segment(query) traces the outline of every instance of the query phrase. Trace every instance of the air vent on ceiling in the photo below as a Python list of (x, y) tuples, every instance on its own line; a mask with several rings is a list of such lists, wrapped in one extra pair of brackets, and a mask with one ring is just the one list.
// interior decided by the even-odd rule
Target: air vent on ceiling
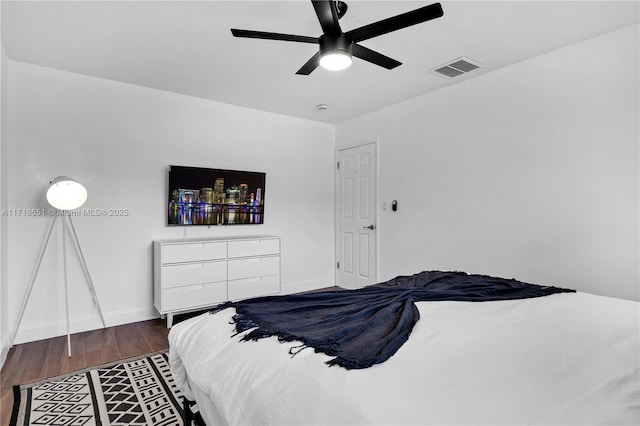
[(451, 61), (444, 65), (439, 66), (431, 70), (431, 71), (444, 76), (449, 77), (455, 77), (469, 72), (479, 68), (482, 66), (481, 64), (468, 58), (464, 57), (459, 58)]

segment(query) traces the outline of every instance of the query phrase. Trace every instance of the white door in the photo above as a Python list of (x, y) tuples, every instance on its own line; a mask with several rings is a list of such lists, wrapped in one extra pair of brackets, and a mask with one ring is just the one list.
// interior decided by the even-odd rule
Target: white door
[(339, 151), (338, 176), (337, 225), (338, 239), (338, 262), (337, 285), (346, 288), (357, 288), (376, 283), (377, 278), (376, 255), (377, 240), (376, 201), (376, 144), (368, 144)]

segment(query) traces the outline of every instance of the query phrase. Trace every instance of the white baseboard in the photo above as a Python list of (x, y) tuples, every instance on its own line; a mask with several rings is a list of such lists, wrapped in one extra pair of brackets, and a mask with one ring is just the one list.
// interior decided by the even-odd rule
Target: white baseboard
[(6, 360), (8, 353), (10, 349), (10, 344), (6, 339), (1, 343), (0, 352), (0, 369), (4, 364)]
[[(67, 331), (66, 326), (66, 320), (60, 320), (58, 321), (22, 326), (16, 336), (15, 344), (30, 342), (59, 336), (66, 335)], [(126, 311), (114, 312), (104, 314), (105, 322), (107, 327), (148, 320), (160, 317), (158, 313), (152, 305), (144, 308)], [(70, 329), (72, 334), (102, 328), (102, 324), (99, 315), (91, 316), (70, 319)], [(14, 332), (10, 330), (9, 335)]]
[(297, 293), (330, 287), (335, 285), (335, 281), (333, 277), (328, 277), (328, 278), (305, 281), (293, 283), (289, 283), (285, 286), (283, 285), (281, 290), (281, 294), (290, 294)]

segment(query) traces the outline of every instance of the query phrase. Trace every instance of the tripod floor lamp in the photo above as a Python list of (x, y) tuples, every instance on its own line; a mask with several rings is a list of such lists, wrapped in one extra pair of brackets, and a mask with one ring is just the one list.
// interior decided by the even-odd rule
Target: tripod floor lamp
[(93, 283), (83, 255), (71, 217), (67, 212), (78, 208), (84, 204), (87, 198), (87, 192), (83, 185), (76, 181), (67, 177), (59, 176), (53, 180), (47, 191), (47, 200), (51, 206), (58, 210), (50, 222), (43, 245), (39, 253), (33, 273), (22, 305), (19, 314), (18, 321), (13, 332), (12, 341), (12, 347), (15, 342), (16, 335), (21, 323), (37, 277), (45, 253), (55, 224), (60, 218), (62, 222), (62, 242), (65, 295), (66, 324), (67, 336), (68, 356), (71, 357), (70, 325), (69, 320), (68, 284), (67, 275), (66, 242), (67, 227), (71, 234), (75, 249), (79, 258), (88, 286), (104, 327), (106, 327), (105, 320), (98, 301)]

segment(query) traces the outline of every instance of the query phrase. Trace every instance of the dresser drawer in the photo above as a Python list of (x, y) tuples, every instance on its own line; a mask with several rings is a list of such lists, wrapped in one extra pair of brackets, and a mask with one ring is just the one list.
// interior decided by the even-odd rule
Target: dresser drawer
[(228, 281), (228, 296), (229, 300), (238, 300), (256, 296), (257, 295), (265, 295), (278, 293), (280, 290), (280, 275), (262, 276), (260, 277)]
[(191, 243), (169, 244), (163, 246), (162, 251), (162, 264), (166, 264), (217, 259), (224, 259), (227, 255), (227, 242), (193, 242)]
[(242, 257), (257, 256), (273, 254), (280, 254), (280, 248), (279, 239), (258, 239), (256, 240), (228, 241), (228, 255), (230, 258), (237, 257)]
[(183, 309), (190, 309), (201, 306), (209, 306), (221, 303), (227, 300), (227, 282), (221, 282), (219, 283), (212, 283), (166, 289), (162, 289), (162, 307), (164, 311), (177, 311)]
[(162, 277), (162, 288), (169, 288), (223, 281), (227, 281), (227, 264), (225, 260), (221, 261), (202, 262), (161, 266)]
[(257, 277), (268, 275), (276, 275), (280, 273), (280, 256), (270, 256), (266, 257), (262, 257), (228, 260), (228, 279), (231, 280), (246, 278)]

